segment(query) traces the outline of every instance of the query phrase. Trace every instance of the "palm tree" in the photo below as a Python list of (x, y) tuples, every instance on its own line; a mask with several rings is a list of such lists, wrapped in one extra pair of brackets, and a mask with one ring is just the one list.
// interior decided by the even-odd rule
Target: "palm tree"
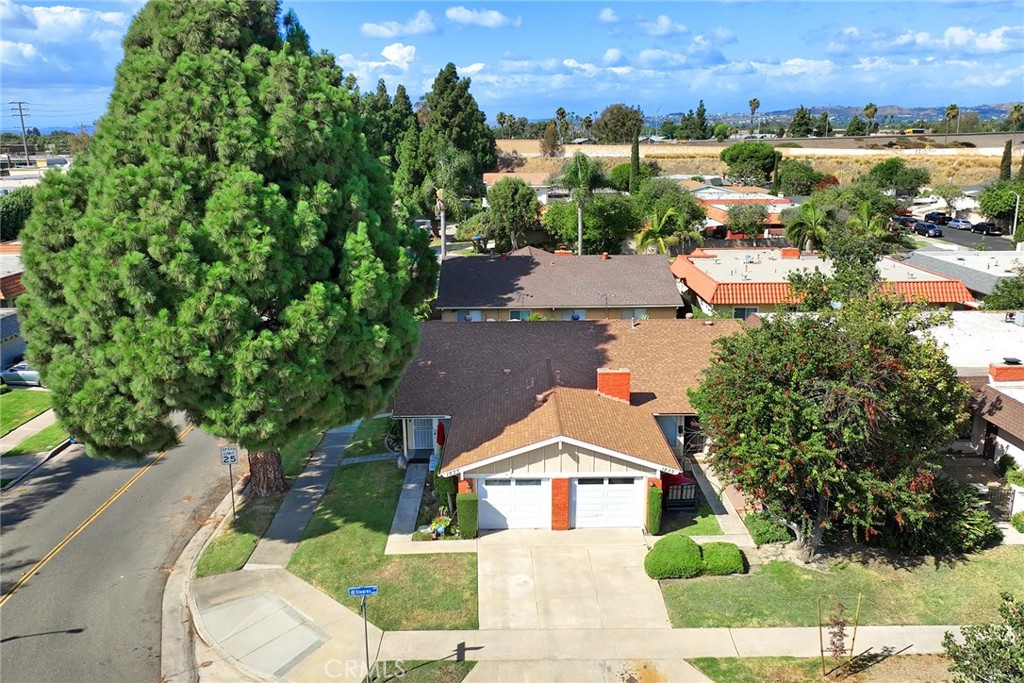
[(424, 180), (424, 188), (436, 197), (435, 214), (440, 221), (441, 258), (446, 257), (446, 215), (451, 201), (458, 202), (465, 195), (472, 178), (474, 162), (472, 157), (468, 152), (449, 146), (439, 152), (436, 165), (430, 175)]
[(751, 120), (750, 130), (753, 134), (754, 126), (754, 117), (756, 113), (760, 106), (759, 98), (753, 98), (748, 101), (749, 108), (750, 106)]
[(591, 136), (591, 130), (593, 121), (591, 115), (585, 115), (582, 120), (582, 125), (584, 129), (584, 134), (587, 138)]
[(570, 190), (572, 201), (576, 204), (578, 224), (578, 234), (577, 255), (583, 255), (583, 208), (585, 204), (592, 196), (594, 189), (605, 186), (606, 182), (603, 167), (597, 162), (592, 160), (581, 152), (577, 152), (563, 167), (562, 171), (555, 181), (558, 185)]
[(873, 120), (877, 113), (878, 107), (872, 102), (870, 102), (864, 106), (863, 112), (868, 122), (868, 136), (872, 133)]
[(1019, 103), (1014, 104), (1009, 114), (1009, 120), (1011, 127), (1011, 136), (1015, 143), (1015, 134), (1020, 128), (1022, 123), (1024, 123), (1024, 104)]
[(693, 224), (686, 226), (680, 225), (680, 215), (675, 209), (670, 207), (659, 216), (656, 209), (648, 225), (638, 233), (636, 245), (636, 253), (647, 253), (653, 245), (656, 253), (665, 254), (681, 240), (687, 241), (692, 240), (699, 244), (703, 244), (703, 237)]
[(565, 142), (565, 128), (567, 113), (563, 107), (558, 107), (556, 110), (556, 118), (559, 128), (559, 135), (562, 142)]
[(832, 211), (824, 209), (816, 198), (812, 198), (801, 204), (797, 212), (795, 219), (786, 226), (785, 231), (786, 236), (792, 244), (807, 251), (812, 251), (815, 246), (820, 246), (823, 242), (835, 220)]
[(945, 138), (944, 142), (948, 142), (949, 123), (955, 119), (959, 122), (959, 107), (955, 104), (951, 104), (946, 108), (945, 117), (946, 125)]
[(847, 220), (847, 225), (861, 233), (865, 239), (874, 242), (880, 250), (886, 253), (903, 250), (914, 247), (913, 242), (906, 237), (897, 224), (897, 230), (888, 230), (885, 216), (876, 212), (870, 201), (864, 201), (858, 205), (857, 209)]

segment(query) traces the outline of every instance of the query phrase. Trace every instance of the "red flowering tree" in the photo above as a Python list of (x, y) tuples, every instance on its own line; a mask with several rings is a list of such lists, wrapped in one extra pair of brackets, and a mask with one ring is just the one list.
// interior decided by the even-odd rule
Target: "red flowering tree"
[(718, 475), (760, 503), (795, 532), (813, 558), (826, 530), (839, 524), (867, 538), (879, 534), (887, 521), (896, 520), (898, 528), (921, 528), (931, 515), (933, 481), (941, 460), (937, 449), (954, 440), (966, 416), (968, 389), (948, 363), (945, 353), (930, 336), (913, 334), (938, 322), (938, 316), (926, 317), (921, 309), (876, 293), (867, 298), (845, 302), (840, 309), (829, 308), (813, 315), (779, 315), (737, 335), (719, 340), (720, 347), (699, 387), (689, 393), (710, 441), (709, 464)]

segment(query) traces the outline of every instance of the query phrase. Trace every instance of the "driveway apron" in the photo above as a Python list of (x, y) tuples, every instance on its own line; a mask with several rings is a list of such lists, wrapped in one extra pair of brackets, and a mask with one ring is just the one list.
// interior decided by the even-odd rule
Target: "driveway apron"
[(647, 547), (641, 531), (626, 529), (584, 529), (571, 531), (509, 530), (487, 534), (480, 539), (478, 547), (479, 616), (481, 629), (669, 628), (670, 624), (658, 583), (647, 577), (642, 567)]

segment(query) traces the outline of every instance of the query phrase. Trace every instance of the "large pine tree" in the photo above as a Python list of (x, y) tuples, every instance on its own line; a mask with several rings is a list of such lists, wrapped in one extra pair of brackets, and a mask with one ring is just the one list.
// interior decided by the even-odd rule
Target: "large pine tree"
[(302, 433), (336, 426), (380, 409), (414, 350), (417, 327), (411, 310), (433, 287), (436, 265), (421, 233), (395, 224), (386, 171), (366, 148), (355, 94), (345, 85), (331, 55), (310, 53), (307, 36), (290, 13), (280, 36), (276, 0), (153, 0), (138, 13), (126, 36), (108, 111), (98, 124), (90, 146), (66, 174), (47, 174), (38, 188), (37, 207), (23, 235), (27, 292), (22, 301), (29, 356), (52, 391), (55, 410), (69, 431), (97, 455), (136, 457), (174, 443), (170, 414), (178, 410), (207, 432), (237, 441), (248, 450), (255, 489), (261, 494), (284, 489), (278, 449)]

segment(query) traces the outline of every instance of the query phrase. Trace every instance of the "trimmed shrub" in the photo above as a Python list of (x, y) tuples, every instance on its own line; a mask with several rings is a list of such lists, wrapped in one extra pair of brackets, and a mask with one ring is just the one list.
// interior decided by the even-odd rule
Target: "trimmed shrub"
[(457, 491), (457, 480), (453, 477), (443, 477), (436, 474), (433, 479), (433, 484), (435, 492), (441, 497), (455, 494)]
[(4, 384), (0, 384), (0, 395), (6, 394), (7, 393), (11, 391), (11, 387), (5, 383)]
[(647, 525), (648, 533), (655, 535), (659, 533), (661, 525), (662, 515), (662, 503), (663, 493), (661, 489), (655, 486), (649, 486), (648, 490), (647, 509)]
[(703, 574), (718, 576), (743, 573), (744, 569), (744, 559), (740, 550), (735, 544), (724, 542), (711, 542), (701, 545), (703, 559)]
[(458, 521), (461, 534), (463, 538), (476, 538), (478, 530), (478, 512), (479, 500), (477, 494), (463, 492), (456, 495), (456, 503), (458, 514)]
[(971, 485), (958, 482), (948, 477), (941, 476), (936, 479), (932, 502), (932, 518), (916, 529), (901, 528), (893, 519), (885, 525), (879, 538), (880, 545), (908, 555), (941, 555), (973, 553), (998, 544), (1003, 536), (986, 509), (986, 504)]
[(744, 516), (744, 523), (750, 533), (753, 540), (758, 546), (770, 543), (787, 542), (796, 538), (791, 530), (779, 521), (765, 512), (760, 512)]
[(1018, 465), (1013, 456), (1009, 454), (1003, 454), (996, 463), (996, 471), (999, 476), (1005, 476), (1008, 472), (1016, 469)]
[(645, 557), (644, 566), (647, 575), (655, 580), (674, 578), (689, 578), (699, 575), (702, 570), (702, 562), (700, 548), (697, 543), (688, 537), (675, 533), (666, 536), (657, 541)]
[(1005, 476), (1007, 483), (1014, 485), (1024, 487), (1024, 468), (1009, 470)]
[(1011, 520), (1011, 524), (1013, 528), (1022, 533), (1024, 533), (1024, 511), (1016, 513), (1012, 516)]

